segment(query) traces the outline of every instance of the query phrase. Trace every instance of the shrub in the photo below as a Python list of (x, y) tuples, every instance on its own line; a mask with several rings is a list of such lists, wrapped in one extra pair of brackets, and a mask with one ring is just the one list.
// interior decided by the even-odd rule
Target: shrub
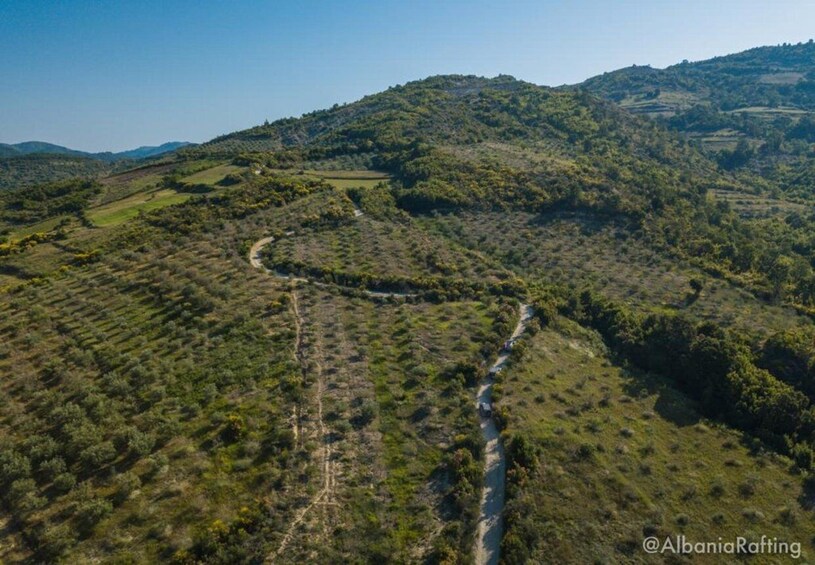
[(593, 445), (587, 443), (583, 443), (577, 447), (574, 453), (575, 458), (579, 460), (589, 460), (593, 458), (595, 449)]
[(28, 458), (21, 454), (15, 451), (8, 450), (0, 453), (0, 486), (6, 486), (18, 479), (30, 476), (31, 472), (31, 466)]
[(137, 457), (143, 457), (150, 454), (155, 444), (155, 438), (151, 435), (137, 430), (133, 430), (128, 434), (127, 443), (127, 449)]
[(808, 470), (812, 468), (813, 460), (813, 453), (811, 448), (803, 444), (796, 444), (792, 451), (792, 457), (797, 467), (802, 470)]
[(39, 466), (38, 471), (45, 481), (53, 481), (59, 474), (64, 473), (67, 469), (65, 462), (61, 457), (54, 457), (44, 461)]
[(77, 521), (78, 530), (84, 535), (89, 534), (97, 523), (113, 511), (113, 506), (109, 501), (99, 498), (93, 498), (83, 502), (77, 507), (75, 516)]
[(524, 469), (531, 469), (537, 466), (538, 456), (537, 450), (531, 441), (522, 435), (514, 434), (510, 438), (506, 445), (506, 454), (508, 467), (518, 467)]
[(76, 541), (73, 533), (67, 523), (55, 525), (46, 525), (35, 532), (34, 537), (36, 541), (35, 545), (37, 556), (45, 562), (56, 562)]
[(68, 472), (64, 472), (56, 476), (53, 481), (53, 486), (56, 491), (63, 494), (68, 492), (75, 486), (76, 482), (76, 477), (72, 474)]
[(141, 487), (141, 482), (137, 474), (129, 470), (128, 472), (117, 475), (114, 481), (116, 489), (114, 496), (114, 500), (116, 504), (121, 504), (129, 498), (131, 494)]
[(375, 419), (377, 412), (377, 405), (372, 401), (369, 400), (364, 402), (358, 409), (351, 421), (352, 425), (356, 428), (359, 429), (368, 425)]
[(111, 441), (104, 441), (96, 445), (91, 446), (82, 451), (80, 455), (80, 460), (87, 472), (92, 472), (109, 463), (116, 457), (116, 450)]
[(750, 497), (754, 495), (756, 491), (756, 481), (749, 478), (743, 482), (739, 484), (738, 488), (739, 494), (743, 497)]
[(148, 458), (148, 467), (147, 474), (152, 477), (165, 470), (169, 462), (167, 456), (162, 453), (155, 453)]
[(245, 422), (242, 416), (235, 413), (227, 415), (226, 422), (221, 434), (226, 441), (234, 442), (240, 439), (245, 435), (247, 431)]
[(724, 495), (725, 491), (724, 483), (721, 479), (717, 478), (712, 482), (710, 489), (710, 494), (715, 497), (720, 497)]
[(42, 498), (37, 496), (37, 488), (34, 479), (18, 479), (12, 483), (5, 493), (5, 498), (16, 513), (27, 513), (43, 506), (46, 501)]

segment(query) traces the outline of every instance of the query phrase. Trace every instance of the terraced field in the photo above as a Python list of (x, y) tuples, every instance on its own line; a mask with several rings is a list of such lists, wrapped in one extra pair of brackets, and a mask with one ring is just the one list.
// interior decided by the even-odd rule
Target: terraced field
[[(288, 283), (251, 268), (244, 260), (243, 244), (257, 234), (310, 226), (316, 262), (335, 233), (354, 249), (344, 260), (349, 271), (368, 269), (367, 255), (381, 243), (389, 246), (378, 255), (395, 271), (404, 257), (423, 262), (434, 244), (410, 223), (390, 232), (383, 222), (362, 216), (347, 225), (347, 235), (313, 220), (330, 217), (334, 207), (353, 207), (343, 191), (330, 189), (188, 238), (143, 232), (142, 245), (125, 251), (105, 247), (107, 239), (141, 224), (139, 218), (99, 227), (69, 226), (68, 250), (105, 249), (90, 262), (63, 269), (45, 267), (71, 255), (50, 243), (36, 245), (17, 258), (32, 266), (42, 261), (44, 281), (20, 287), (2, 310), (0, 370), (17, 378), (4, 380), (1, 395), (5, 408), (0, 435), (17, 446), (24, 443), (33, 478), (23, 480), (12, 510), (25, 529), (7, 533), (0, 555), (4, 561), (60, 555), (81, 561), (105, 555), (154, 560), (260, 559), (281, 554), (300, 560), (347, 560), (362, 554), (400, 561), (470, 553), (477, 512), (481, 449), (476, 415), (472, 408), (474, 375), (502, 341), (515, 317), (512, 301), (502, 299), (396, 303), (345, 296), (336, 289)], [(475, 254), (444, 255), (465, 276), (481, 274)]]
[(452, 247), (444, 241), (429, 235), (412, 222), (398, 223), (377, 220), (368, 216), (364, 216), (335, 229), (307, 231), (278, 241), (270, 251), (270, 260), (275, 264), (296, 261), (342, 270), (352, 269), (379, 275), (413, 276), (419, 274), (488, 280), (496, 281), (509, 276), (504, 269), (489, 266), (478, 253), (461, 248)]
[[(448, 376), (450, 368), (478, 357), (480, 349), (488, 344), (494, 309), (475, 302), (387, 305), (360, 298), (346, 298), (305, 286), (296, 291), (303, 319), (304, 342), (303, 357), (315, 394), (321, 394), (322, 418), (328, 431), (317, 434), (316, 400), (302, 407), (299, 415), (304, 424), (303, 439), (328, 433), (330, 446), (329, 487), (286, 540), (286, 560), (329, 561), (346, 560), (362, 553), (375, 553), (394, 560), (421, 560), (446, 546), (467, 545), (453, 530), (442, 536), (454, 511), (451, 493), (457, 489), (454, 478), (446, 471), (448, 458), (465, 444), (469, 446), (476, 428), (469, 393)], [(311, 481), (299, 509), (307, 508), (314, 495), (321, 494), (325, 478), (320, 472)]]
[[(0, 393), (7, 408), (0, 426), (5, 439), (26, 435), (30, 444), (48, 446), (43, 459), (35, 459), (36, 468), (58, 469), (41, 473), (30, 488), (37, 501), (23, 516), (44, 555), (70, 547), (72, 536), (84, 538), (82, 560), (97, 553), (139, 555), (148, 560), (166, 559), (171, 548), (183, 548), (205, 533), (200, 525), (233, 518), (245, 507), (256, 509), (259, 491), (284, 501), (289, 496), (285, 488), (300, 472), (283, 435), (292, 405), (279, 388), (290, 368), (290, 313), (285, 309), (269, 310), (267, 304), (281, 300), (280, 292), (268, 278), (247, 271), (242, 261), (229, 259), (205, 240), (178, 248), (165, 246), (104, 261), (90, 269), (70, 270), (3, 303), (1, 371), (18, 376), (4, 381)], [(4, 561), (26, 556), (20, 539), (2, 547)], [(80, 510), (66, 521), (62, 514), (77, 505)], [(215, 266), (217, 277), (205, 275)]]
[(748, 194), (721, 190), (712, 190), (713, 197), (717, 200), (727, 202), (733, 210), (743, 217), (750, 218), (759, 218), (777, 216), (783, 216), (791, 213), (806, 214), (812, 212), (812, 206), (795, 202)]
[[(623, 227), (586, 216), (566, 214), (541, 216), (519, 213), (456, 215), (421, 220), (429, 229), (516, 271), (520, 275), (577, 288), (591, 287), (607, 297), (622, 301), (641, 311), (656, 310), (680, 311), (699, 319), (716, 321), (741, 328), (759, 339), (777, 331), (796, 325), (808, 326), (812, 324), (808, 317), (797, 315), (792, 309), (770, 304), (723, 280), (712, 277), (675, 258), (663, 256), (627, 234)], [(704, 289), (698, 298), (693, 295), (689, 282), (694, 278), (703, 281)]]

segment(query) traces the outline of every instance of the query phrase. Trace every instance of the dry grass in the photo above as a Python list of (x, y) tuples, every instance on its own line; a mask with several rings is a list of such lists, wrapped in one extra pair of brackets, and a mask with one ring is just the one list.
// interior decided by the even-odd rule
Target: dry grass
[[(521, 522), (535, 525), (537, 538), (531, 561), (587, 562), (598, 559), (611, 562), (650, 562), (641, 549), (643, 537), (685, 534), (690, 541), (714, 541), (754, 532), (789, 541), (798, 541), (811, 553), (809, 544), (815, 523), (811, 511), (803, 508), (802, 476), (789, 472), (791, 461), (771, 453), (750, 451), (751, 440), (718, 424), (701, 419), (688, 399), (657, 378), (631, 373), (615, 365), (606, 355), (598, 337), (566, 322), (560, 330), (544, 329), (529, 342), (525, 357), (503, 372), (500, 405), (510, 410), (509, 431), (527, 436), (540, 451), (539, 465), (514, 495), (511, 512), (521, 512), (523, 519), (510, 528), (509, 535), (522, 535)], [(719, 557), (696, 557), (695, 562), (718, 563)], [(763, 516), (759, 525), (750, 520), (755, 515)]]

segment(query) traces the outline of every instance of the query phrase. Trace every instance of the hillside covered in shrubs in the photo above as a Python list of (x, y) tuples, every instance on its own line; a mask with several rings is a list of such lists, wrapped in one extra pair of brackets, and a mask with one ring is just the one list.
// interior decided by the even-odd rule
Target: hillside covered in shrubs
[[(815, 227), (812, 215), (781, 193), (761, 201), (762, 214), (744, 215), (720, 195), (735, 195), (740, 207), (758, 206), (748, 172), (735, 174), (671, 125), (634, 114), (587, 91), (541, 87), (506, 77), (441, 76), (397, 86), (353, 103), (236, 132), (143, 166), (95, 180), (58, 181), (0, 193), (0, 510), (0, 560), (36, 562), (97, 560), (190, 563), (281, 562), (471, 562), (484, 476), (484, 444), (474, 400), (499, 351), (509, 358), (495, 379), (493, 415), (507, 455), (504, 557), (513, 564), (554, 555), (566, 562), (602, 555), (609, 562), (634, 559), (643, 535), (689, 531), (730, 534), (745, 526), (811, 533), (815, 423), (812, 334), (815, 311)], [(519, 304), (530, 304), (535, 315), (515, 342), (506, 343), (516, 325)]]

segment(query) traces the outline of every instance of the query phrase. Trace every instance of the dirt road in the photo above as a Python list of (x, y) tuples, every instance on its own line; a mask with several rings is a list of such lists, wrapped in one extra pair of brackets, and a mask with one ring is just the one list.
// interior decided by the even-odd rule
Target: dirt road
[[(500, 434), (492, 417), (482, 417), (480, 426), (485, 442), (485, 461), (484, 486), (482, 492), (475, 550), (475, 562), (479, 565), (493, 565), (498, 563), (502, 533), (502, 513), (504, 505), (506, 463), (503, 446), (500, 440)], [(494, 379), (489, 375), (479, 387), (476, 400), (476, 407), (482, 403), (490, 405)], [(516, 338), (522, 334), (533, 312), (529, 305), (523, 304), (519, 306), (520, 318), (510, 338)], [(509, 355), (509, 352), (502, 352), (490, 369), (503, 369)]]
[[(270, 236), (256, 241), (251, 247), (249, 253), (249, 260), (251, 265), (281, 279), (297, 282), (307, 282), (319, 287), (340, 286), (278, 272), (269, 269), (263, 264), (261, 253), (262, 249), (275, 241), (275, 238)], [(392, 298), (390, 297), (404, 298), (417, 297), (418, 293), (376, 291), (364, 289), (361, 292), (373, 298)], [(355, 208), (355, 217), (359, 217), (364, 214), (359, 210)], [(284, 235), (289, 236), (294, 234), (294, 232), (288, 232)]]
[[(498, 563), (502, 533), (502, 516), (504, 500), (506, 461), (498, 430), (493, 417), (482, 417), (480, 425), (485, 442), (485, 474), (476, 539), (475, 560), (478, 565), (493, 565)], [(329, 286), (328, 283), (299, 278), (270, 270), (263, 265), (261, 255), (262, 249), (275, 241), (275, 237), (266, 237), (255, 242), (250, 249), (249, 258), (251, 265), (279, 278), (293, 281), (310, 282), (318, 286)], [(327, 465), (323, 477), (326, 484), (306, 508), (301, 509), (278, 550), (271, 557), (275, 557), (284, 551), (295, 527), (300, 523), (311, 508), (322, 501), (329, 491), (328, 486), (334, 481)], [(533, 312), (531, 306), (522, 303), (519, 308), (520, 318), (510, 338), (516, 338), (523, 333)], [(482, 403), (490, 405), (494, 379), (489, 375), (479, 387), (476, 400), (476, 407)], [(364, 290), (371, 297), (407, 296), (416, 296), (409, 293), (393, 293)], [(502, 369), (510, 353), (502, 351), (490, 369)], [(330, 446), (326, 446), (324, 461), (330, 461)], [(321, 387), (317, 388), (317, 401), (320, 408)], [(326, 433), (321, 418), (318, 418), (322, 433)], [(363, 214), (355, 208), (355, 216), (359, 217)], [(287, 236), (294, 233), (288, 231)]]

